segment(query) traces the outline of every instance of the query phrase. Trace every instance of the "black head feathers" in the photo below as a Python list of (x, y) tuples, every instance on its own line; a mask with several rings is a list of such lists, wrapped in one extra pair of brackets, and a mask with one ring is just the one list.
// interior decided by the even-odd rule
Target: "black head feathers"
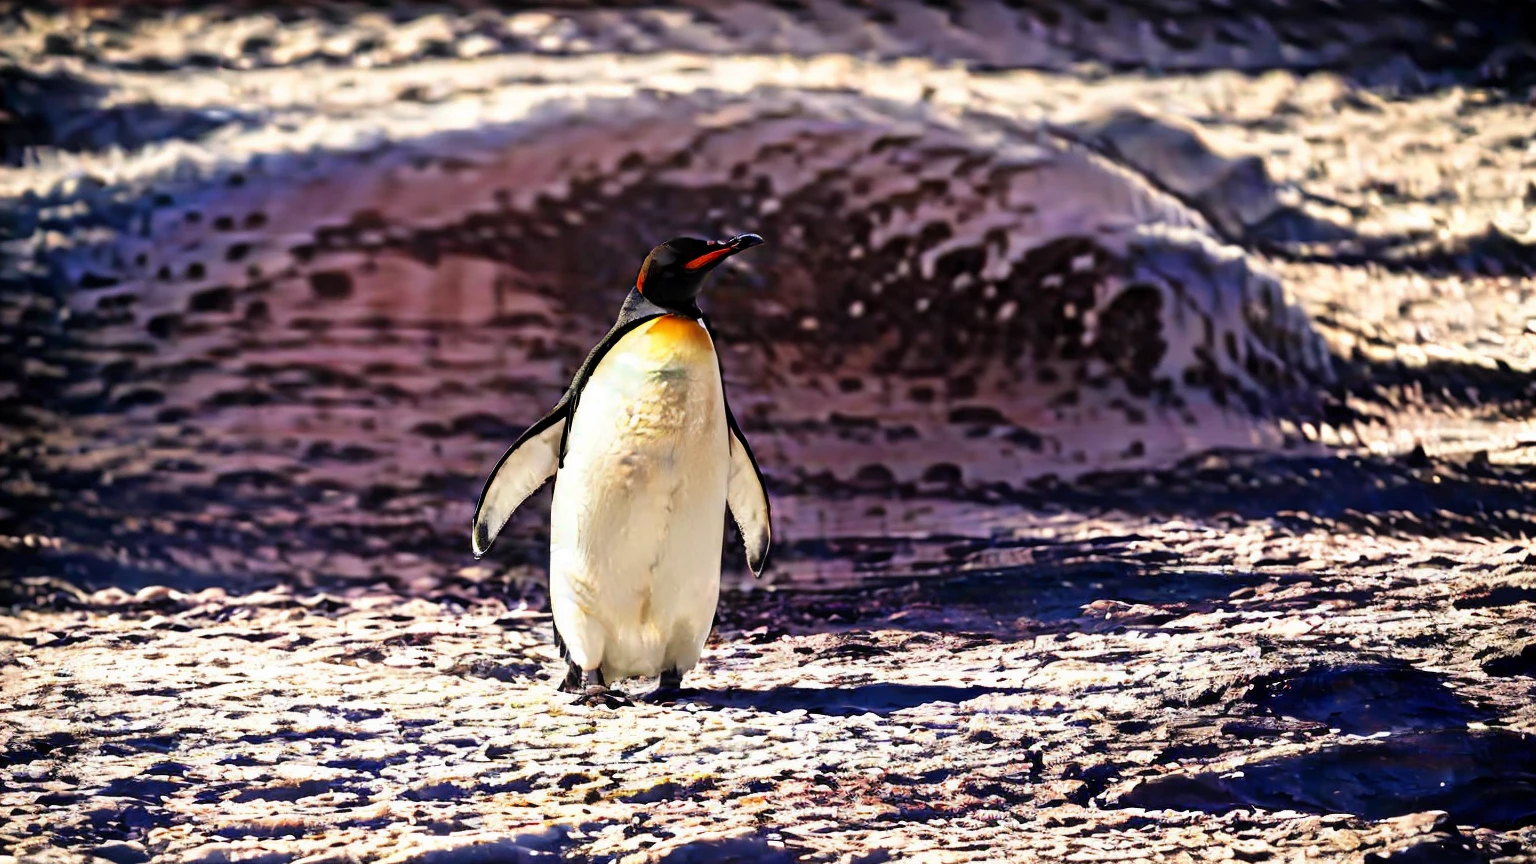
[(665, 309), (697, 314), (695, 300), (709, 274), (726, 259), (744, 250), (763, 244), (763, 239), (755, 234), (742, 234), (724, 241), (709, 241), (685, 237), (670, 240), (654, 248), (645, 259), (636, 278), (635, 288), (650, 302)]

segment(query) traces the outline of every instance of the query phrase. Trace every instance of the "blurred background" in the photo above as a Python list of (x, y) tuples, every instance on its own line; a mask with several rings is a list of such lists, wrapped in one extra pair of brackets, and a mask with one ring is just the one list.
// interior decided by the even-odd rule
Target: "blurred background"
[[(705, 301), (719, 332), (730, 396), (771, 483), (779, 532), (767, 585), (829, 588), (1097, 561), (1235, 566), (1309, 557), (1309, 545), (1341, 536), (1522, 540), (1532, 532), (1532, 349), (1535, 345), (1536, 67), (1530, 5), (1504, 2), (1042, 2), (733, 3), (347, 4), (76, 3), (9, 7), (0, 43), (0, 566), (13, 602), (118, 586), (349, 588), (541, 598), (548, 492), (523, 509), (485, 562), (470, 559), (467, 527), (478, 487), (505, 447), (556, 400), (585, 351), (608, 326), (646, 250), (670, 236), (760, 232), (769, 243), (716, 277)], [(745, 575), (737, 546), (727, 547), (727, 573)]]

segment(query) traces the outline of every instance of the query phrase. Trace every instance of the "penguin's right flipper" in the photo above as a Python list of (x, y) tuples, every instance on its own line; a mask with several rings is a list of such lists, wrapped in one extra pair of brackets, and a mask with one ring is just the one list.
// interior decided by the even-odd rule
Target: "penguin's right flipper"
[(475, 559), (482, 558), (517, 507), (557, 472), (561, 445), (569, 413), (569, 399), (562, 399), (555, 409), (523, 433), (503, 456), (484, 486), (476, 506), (472, 527), (472, 546)]
[(580, 401), (582, 391), (601, 358), (625, 335), (651, 319), (667, 314), (665, 310), (649, 302), (635, 289), (631, 289), (616, 323), (588, 354), (563, 397), (547, 415), (526, 430), (504, 455), (490, 476), (478, 500), (472, 526), (472, 549), (477, 560), (485, 554), (516, 508), (558, 470), (565, 454), (567, 433)]

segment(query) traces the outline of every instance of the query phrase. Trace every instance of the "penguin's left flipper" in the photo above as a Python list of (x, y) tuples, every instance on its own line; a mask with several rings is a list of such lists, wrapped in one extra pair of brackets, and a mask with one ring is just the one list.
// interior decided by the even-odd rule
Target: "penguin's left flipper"
[(524, 432), (503, 456), (484, 486), (476, 507), (472, 529), (472, 548), (475, 559), (481, 558), (488, 550), (517, 507), (556, 473), (558, 467), (562, 437), (567, 424), (570, 399), (562, 400), (551, 412)]
[(770, 507), (763, 480), (752, 452), (727, 405), (727, 416), (730, 433), (730, 461), (727, 491), (727, 503), (743, 540), (748, 563), (755, 577), (760, 578), (767, 558), (771, 541)]

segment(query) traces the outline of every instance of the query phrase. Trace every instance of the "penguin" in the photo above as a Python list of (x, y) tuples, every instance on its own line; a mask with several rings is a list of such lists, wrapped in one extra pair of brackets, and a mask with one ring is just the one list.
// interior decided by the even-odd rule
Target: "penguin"
[(682, 676), (698, 663), (718, 605), (725, 510), (729, 509), (743, 540), (749, 569), (760, 579), (771, 541), (770, 506), (757, 460), (729, 407), (712, 331), (696, 300), (710, 274), (728, 258), (765, 242), (756, 234), (743, 234), (720, 242), (678, 237), (655, 247), (645, 258), (612, 328), (588, 354), (561, 400), (512, 444), (492, 471), (478, 499), (471, 529), (474, 558), (483, 557), (518, 505), (555, 475), (550, 537), (550, 597), (556, 645), (567, 667), (559, 690), (580, 694), (577, 703), (615, 707), (629, 700), (608, 685), (628, 677), (660, 677), (652, 698), (661, 701), (680, 692)]

